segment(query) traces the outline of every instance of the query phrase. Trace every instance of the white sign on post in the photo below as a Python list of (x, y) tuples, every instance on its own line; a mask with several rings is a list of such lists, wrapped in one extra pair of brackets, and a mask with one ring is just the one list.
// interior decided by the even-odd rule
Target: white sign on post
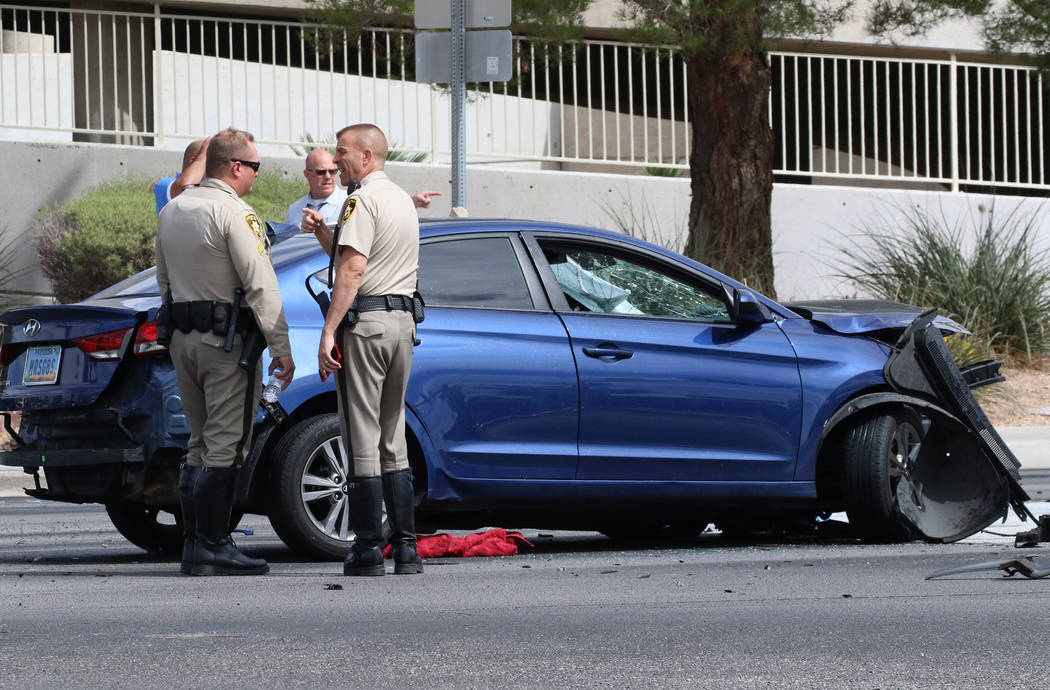
[(452, 29), (448, 32), (432, 33), (416, 33), (415, 43), (416, 65), (416, 81), (422, 83), (448, 83), (451, 91), (452, 188), (452, 207), (465, 207), (465, 110), (467, 82), (509, 81), (511, 77), (512, 57), (512, 40), (510, 31), (503, 30), (467, 31), (472, 28), (510, 26), (511, 0), (415, 0), (415, 26), (420, 29)]
[[(511, 0), (465, 0), (465, 28), (496, 28), (509, 26), (511, 18)], [(451, 21), (448, 0), (416, 0), (414, 12), (415, 27), (419, 29), (451, 29)]]
[[(512, 39), (510, 30), (466, 31), (465, 82), (509, 81), (512, 76)], [(415, 55), (416, 61), (416, 81), (422, 83), (451, 83), (451, 33), (421, 33), (416, 35)]]

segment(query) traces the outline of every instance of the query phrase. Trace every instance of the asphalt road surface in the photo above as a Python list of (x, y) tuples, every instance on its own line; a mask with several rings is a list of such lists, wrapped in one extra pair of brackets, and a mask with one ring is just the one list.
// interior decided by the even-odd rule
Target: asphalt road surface
[(176, 562), (147, 555), (122, 539), (99, 506), (64, 505), (23, 498), (1, 498), (0, 507), (0, 688), (70, 687), (485, 687), (935, 688), (1046, 687), (1050, 676), (1050, 579), (1030, 580), (985, 571), (928, 581), (923, 577), (940, 568), (1025, 554), (1043, 556), (1047, 547), (1015, 551), (1009, 525), (958, 544), (866, 546), (830, 533), (739, 543), (711, 533), (686, 542), (625, 548), (593, 533), (525, 533), (535, 546), (514, 557), (428, 560), (424, 575), (344, 578), (339, 564), (302, 562), (279, 542), (263, 518), (245, 519), (255, 534), (238, 539), (245, 551), (271, 560), (272, 572), (264, 577), (180, 577)]

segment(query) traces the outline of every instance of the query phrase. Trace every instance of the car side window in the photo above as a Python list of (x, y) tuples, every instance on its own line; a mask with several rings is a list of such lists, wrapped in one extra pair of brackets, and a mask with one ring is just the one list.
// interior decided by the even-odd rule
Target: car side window
[(419, 288), (428, 306), (441, 306), (510, 309), (532, 309), (534, 305), (523, 273), (510, 239), (506, 237), (487, 237), (428, 242), (421, 245), (419, 259)]
[(730, 317), (725, 299), (711, 290), (683, 280), (671, 274), (622, 256), (592, 248), (581, 248), (546, 246), (541, 242), (548, 262), (571, 308), (575, 311), (610, 314), (639, 315), (681, 319), (729, 321)]

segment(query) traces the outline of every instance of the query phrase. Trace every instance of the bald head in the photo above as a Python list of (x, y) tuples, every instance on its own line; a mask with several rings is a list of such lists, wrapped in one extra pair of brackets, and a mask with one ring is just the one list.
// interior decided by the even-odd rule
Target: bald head
[(199, 139), (192, 142), (185, 148), (182, 166), (184, 170), (196, 159), (200, 156), (205, 140)]
[(331, 153), (324, 149), (315, 149), (308, 154), (305, 161), (304, 175), (308, 181), (311, 198), (318, 199), (326, 198), (334, 192), (336, 179), (338, 172)]
[(371, 124), (358, 124), (343, 128), (338, 133), (335, 160), (341, 175), (340, 181), (345, 187), (353, 180), (361, 180), (372, 172), (383, 170), (388, 153), (387, 139), (379, 128)]
[(354, 134), (361, 148), (366, 148), (372, 151), (374, 156), (380, 163), (378, 170), (383, 168), (388, 155), (388, 143), (385, 135), (380, 128), (372, 124), (362, 123), (346, 127), (338, 132), (337, 139), (345, 133), (349, 132)]

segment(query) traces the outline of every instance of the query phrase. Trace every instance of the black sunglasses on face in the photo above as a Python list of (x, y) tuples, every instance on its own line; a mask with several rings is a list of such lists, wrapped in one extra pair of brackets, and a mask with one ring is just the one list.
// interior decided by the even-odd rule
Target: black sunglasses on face
[(313, 169), (310, 171), (319, 176), (330, 175), (334, 175), (338, 174), (338, 168), (332, 168), (328, 169)]
[(241, 164), (251, 168), (254, 172), (258, 173), (260, 166), (260, 161), (250, 161), (239, 159), (231, 159), (231, 162), (237, 162)]

